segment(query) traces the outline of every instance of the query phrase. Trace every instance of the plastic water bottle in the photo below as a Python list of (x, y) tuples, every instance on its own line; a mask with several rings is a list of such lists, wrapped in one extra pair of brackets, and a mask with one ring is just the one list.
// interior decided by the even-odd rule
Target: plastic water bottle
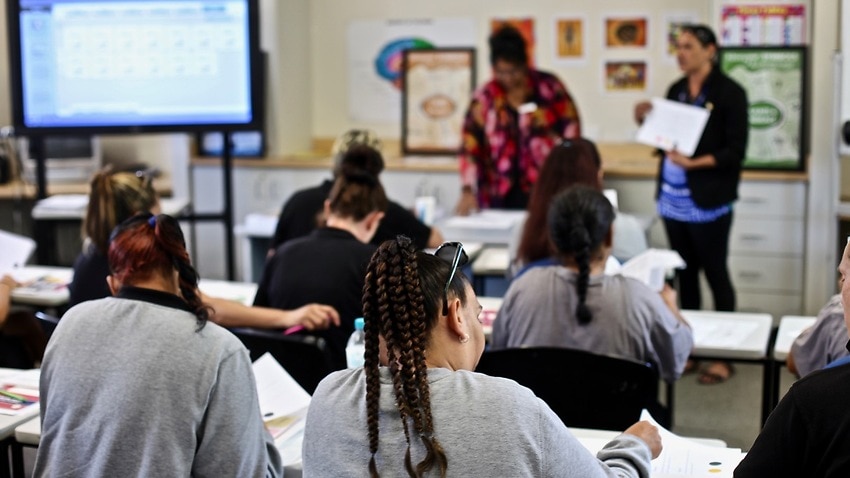
[(355, 329), (348, 341), (346, 348), (346, 356), (348, 368), (358, 368), (363, 366), (365, 361), (364, 357), (365, 353), (365, 337), (364, 328), (365, 324), (363, 318), (357, 318), (354, 323)]

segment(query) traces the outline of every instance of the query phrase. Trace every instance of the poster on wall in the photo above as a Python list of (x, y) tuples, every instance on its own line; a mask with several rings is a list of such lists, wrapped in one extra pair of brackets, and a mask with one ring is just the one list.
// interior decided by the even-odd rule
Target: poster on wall
[(720, 68), (747, 90), (749, 106), (749, 138), (744, 163), (744, 168), (755, 169), (804, 170), (805, 94), (806, 90), (805, 79), (806, 51), (804, 47), (739, 47), (721, 49), (719, 62)]
[(635, 61), (630, 59), (629, 61), (605, 61), (604, 66), (604, 92), (609, 93), (640, 92), (644, 92), (647, 87), (647, 62), (642, 60)]
[(605, 40), (604, 44), (606, 48), (646, 48), (648, 45), (648, 16), (623, 16), (609, 17), (605, 18), (604, 23)]
[(402, 154), (437, 154), (452, 155), (459, 152), (462, 139), (462, 129), (466, 108), (470, 102), (475, 84), (475, 50), (471, 48), (461, 49), (449, 48), (427, 50), (408, 50), (403, 53), (402, 148)]
[(574, 65), (586, 63), (587, 31), (585, 27), (587, 20), (583, 17), (572, 17), (563, 16), (555, 19), (554, 37), (555, 41), (554, 50), (554, 62), (566, 65), (574, 64)]
[(490, 23), (490, 34), (505, 26), (510, 26), (518, 30), (523, 37), (526, 43), (526, 50), (529, 63), (529, 67), (533, 68), (536, 64), (535, 49), (536, 43), (534, 29), (534, 19), (530, 18), (493, 18)]
[(424, 49), (438, 47), (474, 47), (477, 39), (477, 22), (470, 18), (447, 18), (439, 19), (366, 20), (349, 22), (347, 34), (348, 64), (348, 99), (349, 116), (352, 122), (365, 122), (398, 124), (401, 113), (401, 80), (402, 52), (409, 49)]
[(698, 15), (694, 13), (669, 13), (665, 15), (663, 24), (664, 28), (665, 46), (665, 58), (672, 61), (676, 59), (676, 45), (682, 26), (698, 23)]
[(788, 4), (784, 5), (723, 5), (721, 13), (721, 46), (767, 46), (790, 45), (804, 45), (806, 41), (805, 30), (806, 21), (805, 6), (801, 4), (795, 5)]

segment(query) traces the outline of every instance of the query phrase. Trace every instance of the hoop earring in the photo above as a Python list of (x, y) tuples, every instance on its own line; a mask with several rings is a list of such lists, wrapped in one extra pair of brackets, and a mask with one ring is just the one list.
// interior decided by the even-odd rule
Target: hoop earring
[(469, 334), (464, 333), (463, 336), (459, 336), (458, 339), (460, 343), (464, 344), (469, 342), (470, 338)]

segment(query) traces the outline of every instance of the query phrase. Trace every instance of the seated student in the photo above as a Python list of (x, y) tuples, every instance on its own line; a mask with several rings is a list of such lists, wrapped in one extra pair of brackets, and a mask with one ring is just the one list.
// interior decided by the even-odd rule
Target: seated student
[[(847, 409), (850, 398), (850, 366), (846, 357), (838, 360), (844, 362), (825, 370), (813, 372), (796, 381), (771, 414), (747, 455), (733, 473), (736, 478), (759, 477), (773, 477), (842, 478), (850, 476), (850, 416)], [(845, 247), (839, 267), (841, 290), (840, 294), (844, 307), (844, 323), (850, 328), (850, 315), (846, 306), (850, 300), (850, 243)]]
[(618, 275), (604, 275), (603, 269), (611, 250), (611, 226), (615, 213), (610, 203), (601, 192), (584, 186), (574, 186), (556, 196), (551, 206), (548, 217), (550, 237), (558, 252), (559, 265), (533, 268), (512, 282), (494, 323), (492, 339), (494, 349), (530, 346), (562, 347), (650, 362), (658, 371), (661, 378), (669, 382), (680, 377), (693, 346), (693, 336), (690, 328), (677, 309), (675, 291), (667, 286), (659, 295), (639, 281)]
[[(528, 268), (543, 265), (551, 265), (556, 263), (555, 250), (547, 234), (540, 233), (547, 230), (547, 213), (554, 197), (559, 193), (574, 185), (584, 185), (602, 191), (602, 172), (600, 155), (594, 143), (584, 138), (563, 140), (551, 150), (541, 169), (539, 178), (532, 189), (528, 207), (528, 213), (514, 261), (515, 277), (525, 272)], [(608, 267), (616, 268), (619, 264), (616, 259), (627, 260), (647, 249), (646, 236), (635, 218), (626, 214), (619, 213), (614, 220), (613, 232), (613, 252)]]
[(15, 368), (34, 368), (41, 362), (47, 341), (43, 330), (40, 324), (30, 311), (12, 311), (11, 300), (12, 291), (20, 285), (13, 277), (4, 274), (0, 279), (0, 367)]
[[(88, 207), (84, 222), (84, 251), (75, 259), (73, 280), (69, 286), (71, 307), (84, 301), (111, 296), (106, 279), (109, 274), (107, 255), (110, 234), (114, 227), (135, 214), (142, 212), (159, 212), (158, 198), (149, 175), (126, 172), (113, 172), (108, 167), (94, 174), (91, 184)], [(225, 327), (261, 327), (280, 328), (301, 325), (310, 330), (339, 324), (338, 314), (332, 307), (320, 304), (306, 304), (294, 310), (283, 310), (245, 306), (230, 300), (201, 295), (203, 301), (212, 308), (211, 320)]]
[(107, 254), (111, 273), (107, 282), (115, 297), (81, 303), (66, 312), (52, 336), (41, 370), (40, 397), (42, 432), (34, 472), (37, 477), (66, 475), (83, 476), (236, 476), (245, 477), (282, 476), (282, 462), (270, 434), (264, 429), (248, 352), (232, 334), (207, 320), (210, 312), (197, 294), (198, 275), (191, 265), (179, 224), (171, 216), (142, 214), (123, 222), (115, 231)]
[(339, 313), (340, 325), (315, 334), (326, 339), (333, 366), (338, 370), (346, 367), (345, 347), (354, 327), (354, 320), (362, 315), (361, 296), (366, 267), (375, 249), (369, 242), (378, 228), (387, 206), (387, 200), (383, 188), (376, 177), (361, 169), (346, 166), (337, 178), (324, 207), (326, 219), (325, 226), (315, 230), (307, 236), (289, 241), (280, 246), (266, 263), (253, 305), (285, 309), (295, 308), (310, 302), (319, 302), (331, 305)]
[(419, 251), (405, 236), (382, 244), (370, 262), (363, 294), (366, 348), (365, 367), (336, 372), (323, 380), (314, 393), (306, 420), (302, 453), (304, 476), (439, 476), (556, 477), (650, 476), (650, 459), (660, 454), (661, 444), (657, 429), (646, 422), (639, 422), (614, 439), (594, 457), (572, 435), (550, 408), (529, 390), (512, 381), (473, 372), (484, 349), (484, 334), (478, 316), (482, 309), (468, 281), (457, 268), (466, 256), (458, 242), (444, 245), (437, 252), (437, 257)]
[[(272, 251), (287, 241), (305, 236), (315, 229), (324, 225), (323, 205), (333, 186), (334, 180), (325, 180), (322, 184), (295, 192), (283, 206), (272, 242)], [(381, 144), (375, 134), (368, 130), (350, 130), (337, 139), (333, 147), (335, 161), (333, 173), (336, 180), (348, 163), (354, 163), (357, 168), (364, 169), (377, 178), (385, 166), (380, 152)], [(412, 238), (419, 248), (436, 247), (443, 241), (442, 235), (437, 227), (430, 227), (419, 221), (410, 210), (393, 201), (389, 201), (381, 224), (371, 243), (376, 245), (399, 234), (404, 234)], [(360, 147), (352, 151), (355, 146)]]
[(786, 361), (789, 370), (798, 377), (804, 376), (815, 370), (819, 370), (836, 360), (846, 356), (850, 353), (846, 347), (848, 331), (844, 321), (844, 312), (841, 302), (841, 296), (836, 293), (818, 313), (817, 320), (811, 327), (803, 331), (793, 343)]

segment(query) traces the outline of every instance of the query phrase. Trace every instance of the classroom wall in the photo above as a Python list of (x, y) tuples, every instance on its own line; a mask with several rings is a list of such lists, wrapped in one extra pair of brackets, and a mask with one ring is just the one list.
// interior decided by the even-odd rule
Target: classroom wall
[[(556, 0), (538, 0), (533, 2), (513, 0), (434, 0), (427, 2), (412, 0), (364, 0), (345, 2), (334, 0), (312, 0), (310, 7), (313, 94), (312, 103), (312, 126), (314, 137), (333, 137), (353, 126), (374, 128), (382, 137), (396, 138), (400, 137), (400, 121), (389, 123), (353, 123), (349, 116), (347, 37), (349, 22), (356, 20), (401, 20), (439, 18), (472, 18), (477, 28), (477, 78), (480, 85), (491, 78), (487, 42), (490, 19), (502, 17), (530, 17), (535, 20), (536, 62), (539, 68), (555, 73), (563, 80), (577, 103), (587, 136), (604, 141), (630, 141), (637, 130), (631, 114), (636, 101), (655, 96), (663, 95), (671, 81), (680, 75), (674, 59), (665, 55), (664, 15), (691, 13), (700, 21), (709, 21), (711, 3), (704, 0), (659, 0), (648, 2), (636, 2), (629, 0), (576, 0), (568, 2)], [(579, 66), (563, 66), (554, 64), (554, 18), (567, 15), (584, 17), (588, 35), (586, 62)], [(622, 48), (610, 51), (603, 48), (603, 17), (615, 14), (638, 14), (649, 17), (649, 46), (645, 49)], [(647, 59), (649, 63), (648, 88), (646, 92), (605, 94), (602, 89), (604, 59), (617, 60)]]

